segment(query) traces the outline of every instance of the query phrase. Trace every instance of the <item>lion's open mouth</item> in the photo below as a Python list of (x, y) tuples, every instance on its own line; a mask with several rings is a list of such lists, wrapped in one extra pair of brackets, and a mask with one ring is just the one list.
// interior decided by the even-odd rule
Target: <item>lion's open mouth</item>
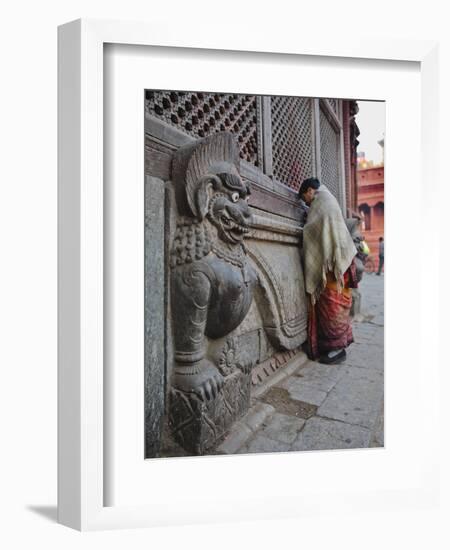
[(242, 240), (244, 236), (249, 230), (248, 226), (240, 224), (235, 221), (231, 218), (224, 215), (222, 215), (220, 219), (222, 224), (223, 229), (235, 239), (238, 240)]

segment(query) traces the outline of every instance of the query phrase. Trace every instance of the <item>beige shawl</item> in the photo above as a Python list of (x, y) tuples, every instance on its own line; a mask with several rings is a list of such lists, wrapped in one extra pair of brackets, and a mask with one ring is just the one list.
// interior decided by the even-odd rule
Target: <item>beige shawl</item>
[(304, 227), (303, 236), (305, 283), (306, 292), (310, 294), (314, 304), (327, 284), (327, 273), (331, 272), (334, 276), (339, 290), (343, 288), (343, 275), (349, 267), (357, 251), (346, 225), (338, 202), (323, 184), (316, 193), (308, 213), (307, 222)]

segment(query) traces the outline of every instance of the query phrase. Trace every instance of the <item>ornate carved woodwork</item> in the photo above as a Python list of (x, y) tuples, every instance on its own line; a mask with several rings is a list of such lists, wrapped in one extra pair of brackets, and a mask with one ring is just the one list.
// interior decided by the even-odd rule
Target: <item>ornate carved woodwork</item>
[(302, 181), (307, 178), (312, 176), (314, 172), (313, 121), (313, 100), (309, 98), (282, 96), (272, 96), (271, 101), (272, 151), (273, 174), (276, 179), (294, 190), (298, 191)]
[(258, 153), (256, 96), (236, 94), (226, 94), (194, 92), (157, 91), (147, 90), (146, 95), (146, 110), (148, 114), (161, 120), (174, 127), (180, 128), (187, 134), (196, 138), (203, 138), (218, 132), (229, 131), (236, 135), (239, 148), (239, 157), (257, 166), (259, 165)]

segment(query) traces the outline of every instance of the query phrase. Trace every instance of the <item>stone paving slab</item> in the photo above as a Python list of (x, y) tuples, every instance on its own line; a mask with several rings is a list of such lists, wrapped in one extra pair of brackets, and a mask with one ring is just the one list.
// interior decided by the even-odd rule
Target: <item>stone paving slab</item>
[(345, 363), (346, 365), (357, 366), (372, 370), (382, 371), (384, 368), (384, 351), (383, 347), (375, 344), (364, 344), (352, 344), (350, 348), (347, 352), (347, 358)]
[[(384, 355), (384, 338), (381, 338), (375, 337), (371, 339), (370, 343), (366, 344), (371, 347), (371, 352), (373, 349), (374, 353), (376, 361), (377, 354), (381, 354), (380, 353)], [(374, 357), (373, 356), (370, 360), (370, 364), (374, 361)], [(384, 361), (384, 356), (383, 358), (383, 363)], [(374, 348), (375, 345), (375, 350)]]
[(329, 392), (343, 375), (343, 371), (340, 365), (331, 366), (309, 361), (308, 364), (297, 372), (295, 377), (289, 378), (285, 383), (286, 389), (294, 388), (300, 385), (305, 386), (311, 386), (323, 391)]
[(303, 384), (301, 378), (297, 380), (293, 380), (287, 389), (291, 398), (295, 400), (307, 403), (314, 405), (319, 406), (323, 403), (327, 396), (327, 392), (317, 388), (313, 385)]
[(373, 336), (369, 336), (357, 334), (356, 334), (354, 330), (354, 344), (358, 345), (359, 344), (369, 344), (369, 345), (373, 343)]
[(273, 406), (277, 412), (291, 416), (305, 419), (309, 418), (315, 414), (317, 410), (317, 406), (306, 402), (295, 399), (290, 395), (288, 390), (275, 386), (261, 396), (261, 400)]
[(384, 447), (384, 398), (381, 404), (381, 409), (373, 430), (369, 446), (372, 447)]
[(368, 344), (372, 343), (377, 336), (377, 330), (373, 331), (361, 331), (354, 328), (353, 327), (354, 342), (355, 344), (366, 343), (364, 344), (370, 343)]
[(375, 313), (373, 317), (371, 318), (369, 322), (370, 326), (379, 327), (377, 328), (384, 326), (384, 312), (382, 311), (378, 311), (380, 312)]
[(384, 332), (383, 330), (379, 330), (371, 339), (371, 343), (373, 344), (377, 344), (383, 346), (384, 346)]
[(237, 421), (233, 426), (231, 431), (223, 442), (217, 447), (216, 452), (220, 454), (234, 454), (238, 452), (247, 442), (249, 438), (253, 435), (252, 431), (241, 421)]
[(316, 415), (366, 427), (367, 428), (373, 428), (380, 409), (383, 392), (383, 377), (382, 373), (367, 368), (353, 367), (346, 367), (344, 375), (328, 395), (326, 399), (317, 411)]
[(274, 413), (266, 427), (262, 430), (261, 434), (265, 437), (279, 441), (283, 443), (290, 444), (295, 440), (305, 423), (304, 419), (299, 418), (278, 413)]
[(265, 426), (267, 421), (274, 414), (275, 408), (265, 403), (258, 402), (252, 407), (246, 415), (234, 424), (230, 432), (221, 444), (217, 447), (216, 452), (222, 454), (233, 454), (239, 451), (247, 442), (261, 427)]
[(281, 452), (287, 451), (290, 449), (290, 445), (270, 438), (263, 435), (264, 434), (259, 433), (251, 440), (241, 452), (248, 453)]
[(274, 407), (265, 403), (257, 403), (247, 414), (247, 415), (242, 418), (242, 422), (253, 432), (260, 428), (268, 417), (275, 411)]
[(377, 333), (378, 327), (370, 322), (364, 322), (354, 323), (353, 326), (353, 332), (363, 335), (373, 336)]
[(365, 448), (369, 446), (370, 433), (369, 429), (337, 421), (314, 417), (306, 421), (303, 429), (299, 434), (297, 438), (291, 446), (290, 450), (294, 451), (317, 450), (346, 449), (357, 448)]

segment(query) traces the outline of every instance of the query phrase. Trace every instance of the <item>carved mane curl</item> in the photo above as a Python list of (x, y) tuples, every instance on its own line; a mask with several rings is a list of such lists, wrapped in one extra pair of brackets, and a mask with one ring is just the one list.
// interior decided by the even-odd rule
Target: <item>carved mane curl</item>
[(198, 144), (189, 160), (186, 172), (186, 193), (189, 206), (192, 212), (195, 216), (199, 216), (197, 205), (197, 196), (199, 183), (203, 177), (210, 175), (216, 175), (220, 173), (238, 173), (239, 159), (239, 153), (235, 138), (230, 132), (221, 132), (207, 137)]

